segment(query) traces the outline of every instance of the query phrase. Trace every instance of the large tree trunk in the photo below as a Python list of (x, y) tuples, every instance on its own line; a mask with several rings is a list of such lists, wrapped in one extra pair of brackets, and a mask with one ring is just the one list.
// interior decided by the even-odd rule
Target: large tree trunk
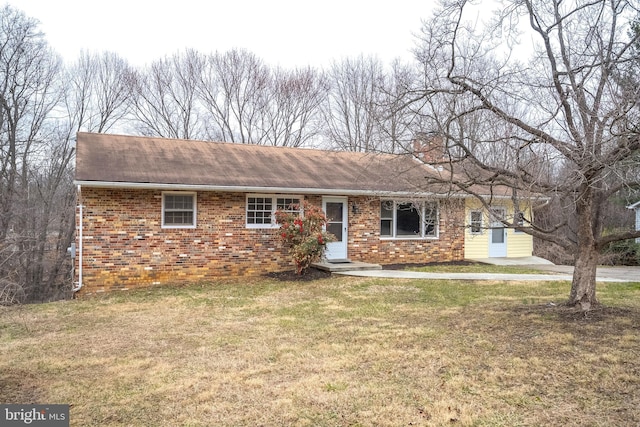
[(585, 311), (599, 304), (596, 298), (596, 273), (599, 257), (599, 252), (592, 246), (579, 248), (576, 258), (570, 295), (567, 305), (574, 307), (580, 306)]
[(580, 306), (585, 312), (599, 304), (596, 298), (596, 273), (599, 260), (599, 250), (596, 243), (597, 238), (600, 234), (602, 225), (598, 218), (597, 199), (590, 186), (581, 191), (581, 196), (576, 202), (577, 228), (577, 244), (572, 285), (568, 305), (574, 307)]

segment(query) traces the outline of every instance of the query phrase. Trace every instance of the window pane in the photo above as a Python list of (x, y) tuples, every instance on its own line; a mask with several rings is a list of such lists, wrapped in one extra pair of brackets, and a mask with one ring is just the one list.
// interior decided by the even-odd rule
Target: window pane
[(381, 236), (387, 237), (391, 237), (392, 235), (392, 220), (381, 220), (381, 230), (380, 232)]
[(431, 202), (433, 203), (425, 203), (424, 214), (425, 236), (435, 236), (437, 232), (437, 224), (438, 218), (437, 207), (437, 203)]
[(256, 218), (256, 222), (262, 224), (270, 224), (271, 222), (271, 212), (269, 211), (266, 211), (262, 212), (256, 212), (255, 214)]
[(343, 238), (342, 235), (343, 227), (341, 222), (339, 223), (329, 223), (325, 226), (327, 231), (335, 236), (338, 242), (341, 242)]
[(247, 212), (247, 223), (252, 224), (270, 224), (271, 222), (271, 212), (265, 212), (260, 211), (256, 212)]
[(326, 214), (328, 221), (342, 221), (343, 217), (343, 203), (326, 202)]
[[(279, 210), (279, 209), (296, 212), (299, 211), (300, 202), (298, 198), (277, 198), (276, 205), (276, 209)], [(294, 206), (296, 207), (294, 210)]]
[(396, 236), (421, 236), (420, 217), (418, 210), (414, 207), (412, 203), (397, 203), (396, 220)]
[(394, 202), (389, 200), (381, 201), (380, 215), (381, 219), (380, 226), (380, 235), (386, 237), (393, 237), (393, 232), (392, 234), (393, 226), (393, 216)]
[(393, 202), (391, 201), (382, 201), (381, 204), (381, 219), (387, 219), (392, 220), (393, 216)]
[(189, 195), (165, 195), (165, 209), (189, 210), (193, 209), (193, 196)]
[(165, 225), (189, 225), (193, 224), (193, 212), (171, 211), (165, 213)]
[(476, 211), (472, 211), (471, 214), (470, 223), (471, 229), (471, 233), (479, 233), (481, 232), (482, 220), (482, 212)]
[(165, 196), (165, 209), (174, 209), (175, 207), (176, 196), (166, 195)]

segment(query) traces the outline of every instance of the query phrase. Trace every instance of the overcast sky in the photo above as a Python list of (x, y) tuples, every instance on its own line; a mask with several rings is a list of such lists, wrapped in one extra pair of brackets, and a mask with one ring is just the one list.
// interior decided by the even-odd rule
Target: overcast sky
[(139, 66), (186, 48), (193, 48), (203, 53), (240, 48), (248, 49), (269, 64), (290, 67), (310, 65), (320, 67), (329, 65), (331, 60), (362, 55), (375, 55), (386, 63), (397, 57), (408, 59), (415, 42), (414, 34), (419, 32), (422, 20), (427, 19), (436, 0), (397, 0), (390, 2), (375, 0), (327, 0), (319, 1), (283, 0), (188, 0), (172, 1), (152, 0), (111, 0), (98, 2), (86, 0), (7, 0), (10, 5), (39, 20), (49, 42), (67, 61), (75, 60), (81, 49), (100, 52), (113, 51), (128, 59), (132, 65)]

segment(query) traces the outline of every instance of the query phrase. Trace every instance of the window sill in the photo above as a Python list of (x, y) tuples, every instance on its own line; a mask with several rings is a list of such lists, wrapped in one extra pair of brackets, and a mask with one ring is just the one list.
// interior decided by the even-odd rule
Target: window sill
[(407, 241), (426, 240), (439, 240), (439, 236), (414, 237), (387, 237), (381, 236), (380, 239), (382, 241)]
[(246, 224), (245, 227), (247, 229), (260, 229), (269, 230), (278, 229), (280, 226), (276, 224)]

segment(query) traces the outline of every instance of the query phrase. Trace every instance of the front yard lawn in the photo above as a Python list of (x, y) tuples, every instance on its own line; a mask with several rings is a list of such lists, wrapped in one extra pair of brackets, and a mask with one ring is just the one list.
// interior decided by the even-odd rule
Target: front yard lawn
[(500, 426), (640, 426), (640, 283), (599, 283), (599, 297), (607, 307), (584, 315), (557, 307), (568, 296), (569, 282), (522, 282), (512, 283), (410, 280), (335, 277), (313, 281), (291, 282), (267, 278), (127, 292), (81, 300), (0, 309), (0, 400), (4, 403), (71, 403), (71, 426), (438, 426), (445, 425)]
[[(515, 265), (505, 266), (477, 263), (466, 262), (461, 264), (451, 263), (444, 263), (424, 264), (412, 266), (398, 266), (398, 268), (412, 271), (442, 273), (473, 273), (520, 274), (549, 274), (549, 272), (542, 269), (538, 269), (528, 266), (519, 266)], [(385, 268), (389, 268), (387, 265)]]

